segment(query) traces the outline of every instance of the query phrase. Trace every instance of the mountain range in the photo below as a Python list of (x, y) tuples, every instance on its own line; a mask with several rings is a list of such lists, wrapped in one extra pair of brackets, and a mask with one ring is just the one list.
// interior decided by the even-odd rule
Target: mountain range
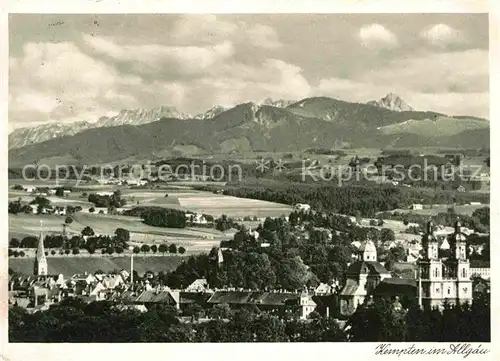
[(170, 107), (162, 107), (149, 110), (122, 111), (115, 117), (103, 117), (96, 123), (81, 123), (80, 128), (63, 131), (61, 126), (51, 125), (60, 132), (51, 135), (46, 125), (45, 131), (23, 130), (32, 138), (22, 140), (22, 129), (18, 129), (9, 135), (9, 162), (20, 164), (36, 161), (45, 162), (56, 159), (65, 163), (80, 162), (91, 164), (132, 159), (151, 160), (174, 155), (187, 155), (259, 151), (299, 151), (309, 148), (324, 148), (331, 149), (334, 145), (343, 144), (354, 148), (417, 147), (431, 146), (469, 148), (489, 147), (489, 120), (465, 116), (453, 117), (438, 113), (412, 110), (401, 98), (393, 93), (376, 102), (364, 103), (354, 103), (326, 97), (313, 97), (294, 102), (269, 100), (259, 103), (248, 102), (228, 108), (217, 106), (202, 114), (192, 117), (181, 113)]
[[(190, 119), (198, 119), (203, 120), (212, 118), (229, 109), (230, 108), (217, 105), (205, 112), (194, 116), (180, 112), (174, 107), (166, 106), (162, 106), (151, 109), (123, 109), (116, 115), (111, 117), (103, 116), (93, 123), (85, 121), (67, 123), (61, 122), (52, 122), (43, 124), (36, 126), (19, 128), (10, 133), (8, 139), (9, 149), (21, 147), (65, 136), (73, 135), (87, 129), (105, 127), (111, 127), (123, 125), (141, 125), (157, 121), (163, 118)], [(268, 98), (259, 104), (280, 107), (285, 107), (295, 102), (290, 100), (274, 100)]]

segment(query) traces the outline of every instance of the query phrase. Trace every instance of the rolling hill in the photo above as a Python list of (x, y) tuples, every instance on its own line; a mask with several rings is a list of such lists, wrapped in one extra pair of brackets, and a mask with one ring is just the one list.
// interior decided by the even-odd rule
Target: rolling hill
[(489, 148), (489, 121), (471, 117), (450, 117), (434, 112), (398, 111), (362, 103), (351, 103), (324, 97), (303, 99), (285, 107), (248, 103), (241, 104), (204, 119), (189, 119), (167, 118), (141, 125), (126, 125), (88, 129), (74, 135), (49, 140), (9, 151), (10, 164), (19, 165), (42, 160), (63, 159), (71, 164), (71, 160), (92, 164), (130, 159), (149, 159), (155, 156), (165, 155), (189, 149), (202, 153), (225, 153), (261, 150), (268, 151), (301, 151), (308, 148), (331, 148), (340, 143), (356, 148), (413, 147), (428, 146), (482, 148)]

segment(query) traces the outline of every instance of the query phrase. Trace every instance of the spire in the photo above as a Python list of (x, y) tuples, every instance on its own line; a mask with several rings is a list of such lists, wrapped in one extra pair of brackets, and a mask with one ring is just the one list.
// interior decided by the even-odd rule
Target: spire
[(40, 258), (45, 256), (44, 244), (43, 235), (43, 222), (41, 219), (40, 224), (40, 228), (41, 226), (39, 240), (37, 249), (36, 254), (37, 260), (41, 259)]
[(44, 245), (43, 232), (43, 224), (41, 220), (40, 222), (41, 228), (40, 233), (34, 266), (34, 274), (40, 276), (46, 276), (48, 271), (47, 259), (45, 255)]
[(429, 219), (428, 223), (427, 221), (427, 235), (433, 236), (434, 232), (434, 225), (432, 221), (432, 219)]
[(457, 219), (454, 226), (455, 230), (455, 234), (460, 234), (461, 232), (461, 223), (458, 217), (457, 218)]

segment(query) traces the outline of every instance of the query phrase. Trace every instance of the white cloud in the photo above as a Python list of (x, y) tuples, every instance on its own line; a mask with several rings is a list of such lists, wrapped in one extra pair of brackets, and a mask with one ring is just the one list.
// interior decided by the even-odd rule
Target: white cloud
[(282, 46), (279, 40), (278, 36), (276, 32), (272, 27), (266, 25), (256, 24), (248, 27), (244, 26), (245, 31), (249, 39), (251, 44), (258, 47), (267, 48), (276, 48)]
[(414, 108), (426, 110), (428, 109), (450, 115), (470, 115), (477, 116), (489, 119), (489, 92), (479, 92), (459, 93), (449, 92), (447, 93), (435, 93), (431, 94), (427, 93), (413, 93), (411, 99), (411, 104)]
[(437, 24), (429, 28), (424, 28), (419, 35), (433, 45), (439, 46), (443, 47), (448, 45), (453, 44), (461, 43), (465, 41), (465, 37), (460, 31), (453, 28), (445, 24)]
[(211, 46), (165, 46), (154, 44), (140, 45), (118, 44), (110, 39), (88, 35), (84, 35), (84, 41), (98, 52), (109, 56), (117, 60), (130, 62), (138, 70), (147, 70), (157, 72), (160, 67), (169, 67), (173, 71), (190, 74), (202, 72), (213, 65), (218, 62), (223, 62), (234, 55), (234, 48), (231, 42), (227, 41)]
[(371, 49), (384, 48), (392, 48), (398, 46), (398, 40), (395, 34), (394, 34), (383, 26), (379, 24), (370, 24), (372, 25), (367, 25), (360, 28), (358, 35), (361, 41), (362, 45), (366, 47)]
[(242, 21), (236, 23), (223, 20), (214, 15), (194, 15), (184, 16), (175, 22), (171, 32), (166, 35), (171, 37), (174, 40), (183, 44), (197, 44), (202, 43), (207, 44), (214, 44), (226, 41), (230, 41), (236, 44), (243, 43), (262, 48), (276, 48), (282, 45), (274, 28), (270, 26), (257, 23), (249, 23)]
[(126, 97), (131, 105), (137, 105), (132, 101), (136, 98), (127, 90), (140, 84), (141, 80), (136, 76), (120, 74), (112, 67), (83, 53), (73, 43), (29, 43), (24, 46), (23, 57), (10, 58), (10, 73), (9, 120), (17, 123), (21, 126), (27, 122), (33, 122), (55, 120), (94, 120), (117, 105), (121, 101), (116, 98), (106, 98), (106, 94), (111, 90)]
[(228, 41), (212, 46), (164, 46), (155, 44), (143, 45), (121, 45), (109, 38), (85, 36), (87, 51), (90, 44), (94, 51), (88, 54), (73, 43), (30, 43), (25, 46), (23, 56), (11, 57), (10, 72), (9, 120), (18, 127), (37, 121), (68, 121), (81, 120), (94, 121), (103, 115), (115, 113), (121, 109), (148, 108), (164, 105), (175, 106), (181, 111), (195, 114), (206, 110), (216, 104), (233, 104), (252, 100), (257, 101), (267, 97), (297, 99), (310, 95), (311, 87), (303, 75), (301, 68), (278, 59), (264, 59), (263, 64), (249, 65), (234, 60), (232, 44)]
[(477, 92), (488, 91), (489, 76), (488, 51), (476, 49), (471, 50), (443, 53), (430, 53), (419, 56), (404, 58), (399, 58), (388, 63), (386, 67), (382, 69), (368, 71), (360, 76), (361, 80), (376, 84), (382, 84), (396, 88), (403, 86), (414, 91), (429, 93), (458, 92)]
[(230, 22), (217, 19), (217, 15), (207, 14), (191, 14), (189, 15), (180, 17), (174, 24), (171, 31), (165, 35), (186, 44), (190, 44), (198, 42), (211, 43), (221, 42), (229, 39), (238, 29), (238, 25)]
[(352, 79), (327, 78), (321, 80), (315, 92), (320, 94), (350, 101), (364, 102), (380, 98), (390, 92), (395, 92), (416, 109), (423, 110), (431, 110), (447, 114), (474, 115), (488, 118), (489, 107), (488, 66), (488, 52), (481, 50), (468, 50), (464, 51), (438, 54), (431, 53), (417, 57), (398, 59), (388, 63), (384, 68), (372, 70), (359, 74)]

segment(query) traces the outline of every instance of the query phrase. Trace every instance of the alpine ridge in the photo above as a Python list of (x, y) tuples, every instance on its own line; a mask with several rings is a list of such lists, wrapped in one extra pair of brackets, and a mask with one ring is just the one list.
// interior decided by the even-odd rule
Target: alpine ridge
[(167, 106), (162, 106), (148, 110), (144, 109), (122, 110), (116, 116), (110, 117), (100, 117), (94, 127), (109, 127), (123, 125), (138, 125), (145, 124), (160, 120), (162, 118), (166, 118), (187, 119), (191, 117), (186, 114), (179, 112), (176, 108)]
[(16, 129), (9, 134), (8, 139), (8, 143), (9, 149), (14, 148), (18, 148), (46, 141), (50, 139), (73, 135), (90, 128), (93, 126), (90, 122), (80, 121), (79, 122), (65, 123), (58, 122), (56, 123), (47, 123), (32, 127), (25, 127)]

